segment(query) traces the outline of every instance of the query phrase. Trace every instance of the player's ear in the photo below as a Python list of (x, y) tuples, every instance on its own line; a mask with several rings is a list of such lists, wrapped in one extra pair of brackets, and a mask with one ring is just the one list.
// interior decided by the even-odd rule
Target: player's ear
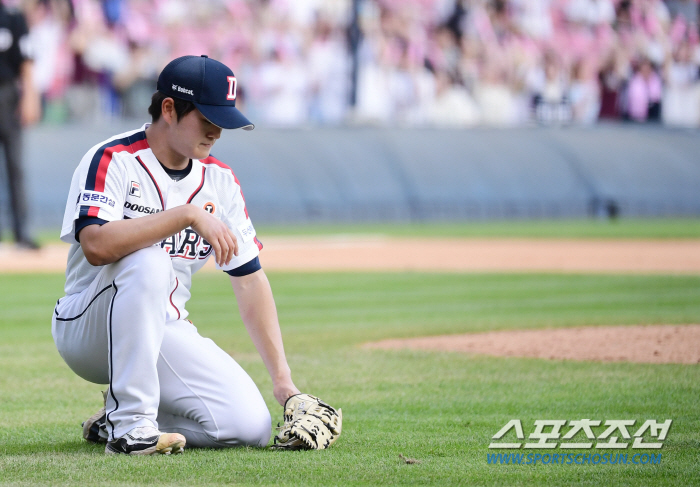
[(176, 123), (178, 119), (173, 98), (168, 97), (162, 100), (161, 107), (161, 116), (165, 122), (169, 124)]

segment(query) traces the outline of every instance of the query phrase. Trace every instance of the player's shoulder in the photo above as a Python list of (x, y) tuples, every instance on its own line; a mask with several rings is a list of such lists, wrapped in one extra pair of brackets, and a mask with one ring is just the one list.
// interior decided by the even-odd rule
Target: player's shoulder
[(240, 185), (238, 179), (233, 171), (230, 166), (224, 163), (214, 156), (210, 155), (209, 157), (200, 160), (204, 167), (211, 171), (218, 176), (224, 179), (230, 179), (232, 178), (235, 183)]
[(95, 157), (103, 158), (105, 152), (111, 154), (125, 152), (133, 153), (148, 147), (145, 130), (144, 128), (140, 128), (115, 135), (92, 146), (86, 153), (86, 158), (91, 159)]
[(213, 155), (211, 155), (206, 158), (199, 161), (207, 167), (217, 168), (225, 172), (229, 172), (233, 174), (231, 167), (224, 163)]

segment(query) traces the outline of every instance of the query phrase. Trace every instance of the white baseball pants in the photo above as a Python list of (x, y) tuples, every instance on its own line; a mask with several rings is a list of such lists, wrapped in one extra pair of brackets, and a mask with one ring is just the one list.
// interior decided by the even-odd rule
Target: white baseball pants
[(133, 253), (112, 264), (104, 266), (89, 287), (85, 291), (60, 298), (52, 318), (52, 333), (60, 355), (74, 372), (88, 381), (109, 385), (106, 406), (107, 427), (111, 439), (120, 437), (137, 426), (154, 426), (164, 432), (178, 432), (186, 437), (188, 447), (266, 446), (271, 434), (271, 421), (268, 409), (256, 385), (243, 369), (211, 340), (200, 336), (195, 326), (186, 320), (169, 319), (167, 312), (170, 294), (176, 283), (170, 258), (160, 247), (149, 247)]

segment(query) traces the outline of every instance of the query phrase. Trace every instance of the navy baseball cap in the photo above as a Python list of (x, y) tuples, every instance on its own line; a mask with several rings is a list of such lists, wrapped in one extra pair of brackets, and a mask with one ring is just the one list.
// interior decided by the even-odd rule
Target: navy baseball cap
[(177, 58), (169, 63), (160, 74), (157, 83), (157, 90), (167, 96), (193, 102), (196, 107), (209, 121), (218, 126), (227, 129), (233, 129), (242, 128), (246, 130), (253, 130), (254, 126), (235, 106), (237, 82), (232, 70), (220, 62), (204, 56), (185, 56)]

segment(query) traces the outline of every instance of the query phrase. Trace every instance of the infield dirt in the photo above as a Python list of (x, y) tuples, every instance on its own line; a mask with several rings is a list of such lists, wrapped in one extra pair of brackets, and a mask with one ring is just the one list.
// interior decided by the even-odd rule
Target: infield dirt
[(461, 352), (498, 356), (613, 362), (700, 364), (700, 325), (652, 325), (646, 326), (584, 327), (534, 330), (512, 330), (456, 335), (384, 340), (363, 345), (365, 348), (386, 349), (404, 349)]
[[(264, 268), (273, 271), (380, 271), (459, 272), (550, 272), (668, 274), (700, 274), (700, 239), (669, 240), (509, 239), (462, 239), (327, 236), (310, 238), (266, 238), (260, 258)], [(60, 272), (65, 270), (68, 246), (64, 244), (47, 245), (39, 251), (24, 251), (7, 244), (0, 246), (0, 272)], [(212, 259), (204, 270), (215, 270)]]

